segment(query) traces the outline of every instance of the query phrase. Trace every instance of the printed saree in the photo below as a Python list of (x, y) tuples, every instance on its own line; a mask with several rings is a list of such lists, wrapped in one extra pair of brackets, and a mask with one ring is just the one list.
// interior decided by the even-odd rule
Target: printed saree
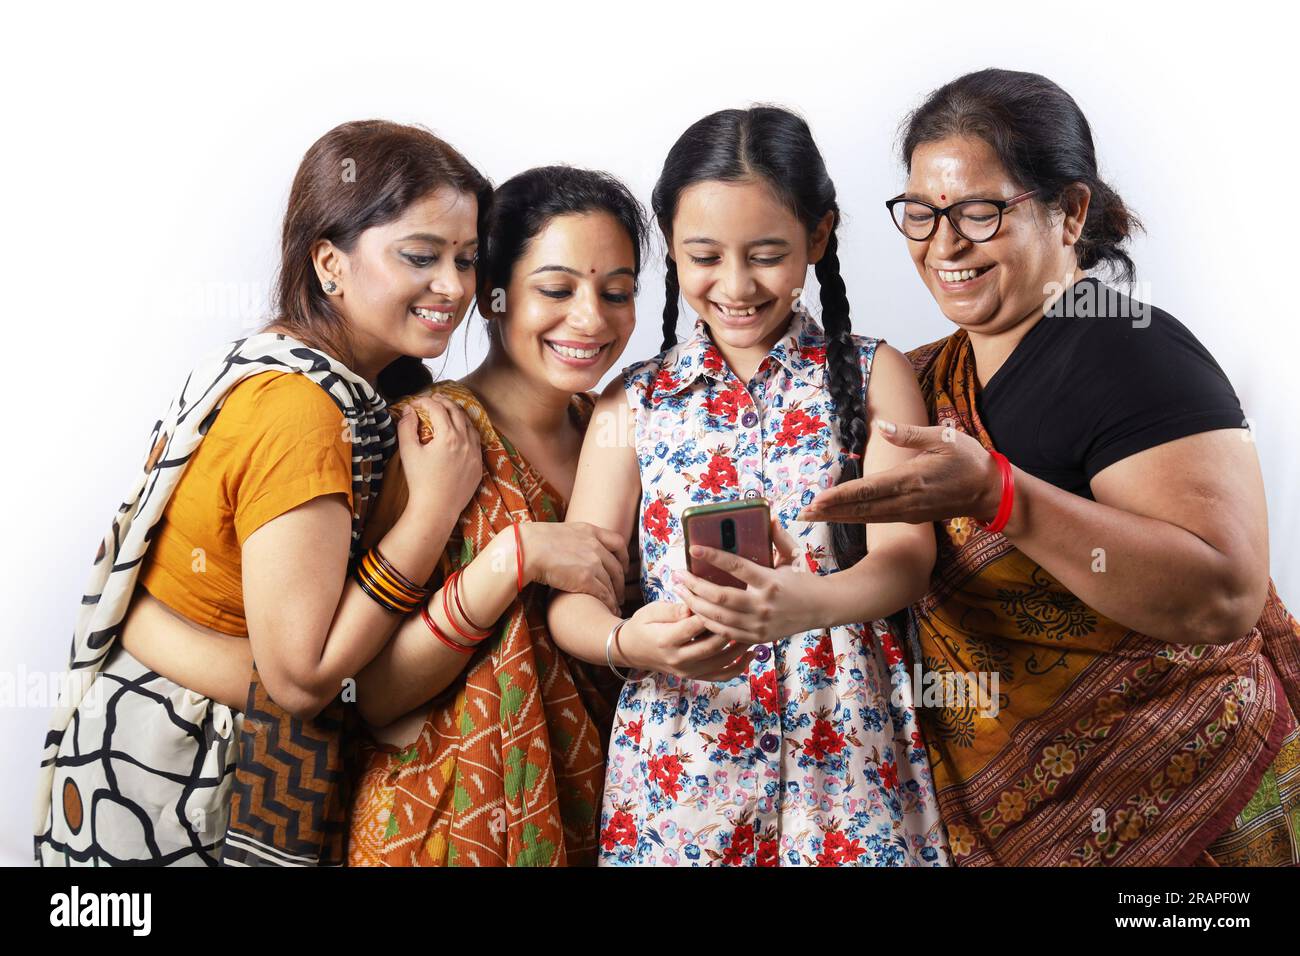
[[(471, 658), (461, 676), (431, 702), (417, 738), (402, 750), (374, 742), (363, 747), (364, 764), (352, 813), (348, 864), (363, 866), (553, 866), (594, 865), (607, 740), (616, 688), (608, 675), (560, 652), (550, 640), (545, 623), (547, 590), (530, 585), (498, 621), (494, 632)], [(479, 431), (484, 461), (484, 480), (462, 515), (429, 586), (437, 587), (454, 569), (465, 566), (497, 534), (508, 533), (512, 521), (560, 521), (566, 506), (562, 497), (494, 428), (483, 406), (465, 386), (443, 381), (432, 388), (461, 406)], [(389, 484), (368, 525), (366, 539), (377, 538), (395, 521), (405, 503), (405, 483), (396, 460), (385, 480)], [(594, 406), (591, 396), (578, 395), (570, 411), (584, 429)]]
[[(247, 377), (274, 370), (306, 375), (329, 395), (350, 425), (353, 443), (351, 548), (355, 555), (367, 511), (397, 439), (385, 402), (366, 381), (328, 356), (280, 333), (259, 333), (231, 344), (190, 371), (180, 392), (152, 428), (147, 459), (99, 547), (74, 631), (68, 680), (45, 742), (36, 796), (35, 852), (44, 865), (125, 863), (271, 865), (342, 865), (346, 828), (346, 732), (351, 708), (337, 698), (314, 720), (295, 719), (271, 700), (254, 669), (245, 714), (239, 715), (140, 666), (125, 653), (113, 654), (147, 549), (178, 481), (232, 388)], [(237, 757), (231, 730), (238, 733)]]
[[(938, 523), (939, 554), (929, 593), (913, 607), (923, 670), (940, 674), (998, 676), (997, 707), (978, 708), (972, 700), (946, 698), (919, 708), (954, 861), (960, 865), (1181, 865), (1208, 861), (1207, 847), (1232, 827), (1259, 789), (1300, 713), (1300, 627), (1270, 586), (1264, 613), (1251, 633), (1226, 645), (1172, 645), (1129, 630), (1086, 605), (999, 534), (982, 532), (967, 518)], [(992, 447), (975, 407), (978, 385), (969, 338), (961, 331), (909, 353), (934, 423), (960, 429)]]

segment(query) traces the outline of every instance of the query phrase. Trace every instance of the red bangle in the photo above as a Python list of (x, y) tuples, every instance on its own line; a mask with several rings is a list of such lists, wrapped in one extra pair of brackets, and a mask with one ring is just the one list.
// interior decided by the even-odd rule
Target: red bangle
[(421, 604), (421, 614), (424, 621), (435, 637), (446, 646), (459, 653), (468, 655), (474, 651), (476, 647), (462, 645), (448, 638), (438, 627), (428, 609), (427, 601)]
[(486, 634), (480, 628), (478, 634), (468, 633), (460, 627), (451, 611), (449, 601), (449, 594), (455, 586), (462, 569), (458, 569), (452, 573), (443, 586), (442, 604), (445, 616), (459, 636), (476, 644), (485, 638)]
[(989, 533), (999, 533), (1004, 529), (1010, 518), (1014, 502), (1014, 484), (1012, 468), (1011, 464), (1005, 455), (990, 449), (990, 454), (996, 462), (999, 468), (1002, 484), (1001, 499), (994, 519), (988, 524), (976, 521), (976, 526)]
[(522, 541), (519, 523), (517, 520), (512, 522), (513, 527), (516, 540), (517, 564), (517, 588), (520, 593), (524, 588), (524, 581), (523, 566), (524, 562)]
[(456, 608), (461, 617), (472, 630), (479, 632), (484, 636), (490, 632), (491, 628), (477, 625), (464, 609), (460, 597), (459, 589), (461, 568), (452, 574), (455, 584), (453, 591), (453, 597)]

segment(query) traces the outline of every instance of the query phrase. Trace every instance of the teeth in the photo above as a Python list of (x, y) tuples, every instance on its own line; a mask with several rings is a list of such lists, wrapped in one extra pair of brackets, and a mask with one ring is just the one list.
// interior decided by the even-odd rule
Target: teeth
[(597, 355), (600, 351), (601, 347), (586, 350), (582, 350), (556, 344), (552, 342), (546, 343), (555, 351), (560, 354), (568, 357), (580, 359), (588, 359)]
[(751, 307), (747, 309), (741, 310), (732, 309), (717, 303), (714, 303), (724, 314), (733, 317), (742, 317), (754, 315), (757, 311), (757, 307)]
[(451, 313), (421, 308), (413, 308), (413, 312), (418, 316), (426, 320), (439, 324), (449, 324)]
[(955, 282), (966, 281), (975, 277), (985, 271), (982, 267), (981, 269), (953, 271), (938, 270), (938, 274), (941, 280), (947, 282)]

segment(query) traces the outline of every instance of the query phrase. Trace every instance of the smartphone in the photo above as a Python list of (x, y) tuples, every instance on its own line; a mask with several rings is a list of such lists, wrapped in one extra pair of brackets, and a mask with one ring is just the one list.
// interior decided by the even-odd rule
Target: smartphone
[(766, 567), (772, 567), (771, 519), (768, 501), (764, 497), (688, 507), (682, 517), (687, 568), (690, 573), (716, 584), (744, 589), (746, 583), (700, 559), (692, 558), (690, 549), (693, 544), (706, 546), (732, 553)]

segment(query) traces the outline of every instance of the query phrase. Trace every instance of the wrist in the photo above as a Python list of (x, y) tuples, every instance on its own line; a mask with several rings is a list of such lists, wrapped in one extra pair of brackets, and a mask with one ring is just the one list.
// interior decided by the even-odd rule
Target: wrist
[(1014, 485), (1014, 502), (1009, 518), (1001, 533), (1008, 538), (1013, 538), (1025, 531), (1027, 513), (1030, 506), (1028, 490), (1028, 476), (1012, 465), (1012, 478)]
[[(537, 562), (536, 533), (534, 522), (519, 522), (517, 526), (517, 534), (513, 528), (508, 535), (510, 564), (508, 570), (514, 575), (522, 566), (522, 578), (525, 583), (537, 582), (541, 570)], [(519, 556), (522, 549), (522, 560)]]
[(610, 651), (610, 657), (615, 666), (625, 669), (634, 669), (641, 670), (645, 669), (639, 661), (638, 656), (628, 651), (636, 647), (636, 639), (634, 635), (635, 622), (629, 618), (614, 637)]
[[(417, 535), (422, 538), (442, 538), (444, 545), (460, 514), (450, 514), (435, 501), (426, 501), (415, 499), (409, 499), (394, 524), (394, 529), (401, 528), (403, 532)], [(438, 551), (443, 546), (439, 544)]]

